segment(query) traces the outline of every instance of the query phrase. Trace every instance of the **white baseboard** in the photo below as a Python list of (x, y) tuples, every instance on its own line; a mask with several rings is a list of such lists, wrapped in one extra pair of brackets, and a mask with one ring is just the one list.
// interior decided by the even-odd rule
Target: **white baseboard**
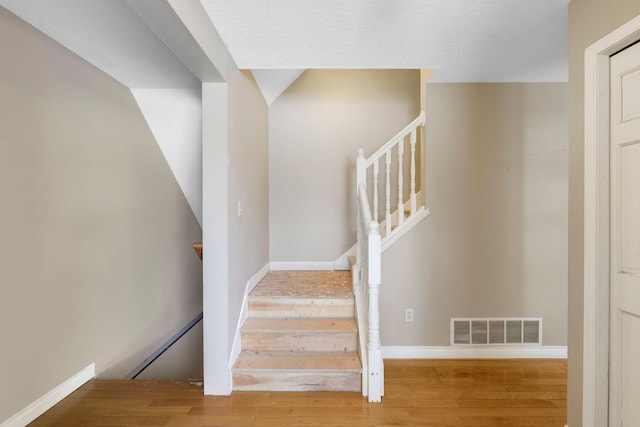
[(29, 405), (5, 421), (0, 423), (0, 427), (23, 427), (27, 425), (43, 414), (85, 383), (95, 377), (95, 363), (92, 363)]
[(335, 268), (334, 262), (271, 262), (270, 265), (271, 270), (276, 271), (289, 270), (294, 271), (333, 271)]
[(268, 262), (253, 276), (247, 282), (244, 295), (240, 314), (232, 347), (231, 355), (229, 363), (229, 368), (232, 368), (241, 352), (241, 328), (248, 317), (248, 295), (266, 275), (270, 270), (270, 265)]
[(348, 271), (352, 268), (349, 261), (349, 257), (356, 255), (357, 248), (357, 244), (355, 244), (350, 248), (343, 254), (334, 261), (334, 270)]
[(271, 264), (267, 263), (255, 274), (251, 277), (247, 283), (246, 290), (246, 295), (252, 291), (257, 285), (266, 275), (270, 270), (270, 265)]
[(435, 346), (382, 346), (382, 356), (386, 359), (480, 359), (503, 358), (552, 358), (567, 359), (567, 346), (502, 346), (491, 347), (487, 346), (477, 347)]

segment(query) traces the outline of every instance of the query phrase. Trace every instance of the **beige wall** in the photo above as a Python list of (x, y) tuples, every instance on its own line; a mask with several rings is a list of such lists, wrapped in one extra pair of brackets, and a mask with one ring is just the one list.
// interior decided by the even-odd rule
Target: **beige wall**
[(145, 122), (129, 90), (0, 7), (0, 51), (3, 57), (0, 72), (0, 169), (0, 299), (0, 420), (4, 420), (94, 361), (100, 377), (123, 377), (202, 310), (201, 263), (190, 244), (201, 239), (201, 230), (174, 177)]
[(157, 359), (141, 373), (137, 377), (137, 379), (172, 379), (176, 380), (193, 379), (203, 380), (203, 322), (200, 321)]
[[(566, 345), (567, 273), (567, 149), (568, 145), (567, 84), (429, 84), (427, 89), (426, 128), (426, 182), (427, 206), (433, 213), (384, 253), (381, 298), (381, 337), (383, 345), (449, 345), (449, 323), (451, 317), (544, 317), (544, 345)], [(414, 308), (415, 323), (404, 323), (404, 308)]]
[(636, 0), (573, 0), (569, 6), (569, 75), (570, 117), (569, 196), (569, 358), (568, 408), (569, 426), (582, 426), (582, 379), (583, 293), (583, 233), (584, 151), (583, 147), (584, 135), (584, 50), (604, 36), (640, 14), (640, 3)]
[[(246, 71), (236, 71), (229, 74), (228, 86), (229, 114), (228, 118), (229, 188), (228, 196), (229, 246), (229, 349), (231, 349), (237, 326), (247, 281), (269, 262), (269, 183), (268, 160), (268, 115), (266, 103), (251, 73)], [(238, 217), (237, 202), (241, 202), (242, 216)]]
[(419, 70), (308, 70), (271, 105), (269, 114), (270, 261), (333, 261), (355, 243), (355, 161), (358, 149), (363, 147), (367, 156), (371, 154), (418, 115), (420, 95), (419, 85), (420, 77)]

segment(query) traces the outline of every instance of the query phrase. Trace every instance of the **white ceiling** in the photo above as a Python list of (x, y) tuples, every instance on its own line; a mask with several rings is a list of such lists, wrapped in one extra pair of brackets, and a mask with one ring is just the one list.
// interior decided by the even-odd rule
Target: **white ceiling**
[(300, 69), (254, 69), (252, 72), (257, 83), (261, 90), (266, 103), (270, 106), (299, 76), (306, 70)]
[[(567, 81), (568, 23), (568, 0), (225, 0), (199, 0), (239, 68), (252, 69), (267, 102), (271, 103), (307, 68), (437, 68), (431, 82), (522, 82)], [(164, 0), (0, 0), (0, 4), (130, 88), (197, 88), (201, 79), (220, 78), (215, 69), (203, 70), (203, 56), (196, 45)]]
[(239, 67), (249, 69), (369, 68), (437, 68), (432, 81), (461, 82), (513, 82), (567, 81), (568, 27), (568, 0), (274, 0), (201, 0), (213, 23)]
[(128, 5), (125, 1), (102, 0), (0, 0), (0, 5), (6, 8), (67, 48), (130, 88), (199, 88), (201, 83), (192, 74)]

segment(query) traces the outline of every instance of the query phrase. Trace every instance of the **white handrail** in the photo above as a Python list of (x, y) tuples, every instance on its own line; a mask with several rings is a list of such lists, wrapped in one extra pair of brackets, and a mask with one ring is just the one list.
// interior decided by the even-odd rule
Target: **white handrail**
[(425, 123), (426, 117), (424, 112), (421, 112), (420, 115), (404, 128), (395, 135), (393, 137), (366, 160), (366, 167), (369, 167), (375, 160), (380, 158), (393, 148), (396, 144), (403, 140), (403, 138), (410, 134), (412, 130), (418, 127), (423, 127)]
[[(363, 149), (358, 150), (357, 167), (357, 183), (365, 182), (365, 191), (369, 192), (369, 200), (373, 199), (375, 212), (371, 215), (376, 220), (379, 216), (379, 196), (378, 192), (379, 174), (384, 174), (382, 179), (384, 195), (382, 199), (384, 203), (381, 207), (384, 211), (382, 218), (383, 222), (382, 233), (383, 244), (400, 233), (403, 224), (423, 214), (424, 210), (422, 203), (418, 201), (419, 197), (416, 181), (416, 164), (419, 160), (416, 155), (417, 128), (425, 125), (425, 113), (421, 112), (410, 124), (406, 126), (372, 155), (366, 159)], [(405, 145), (408, 145), (409, 167), (406, 171), (404, 158)], [(405, 187), (409, 188), (409, 195), (405, 198)], [(398, 171), (391, 174), (391, 169), (397, 167)], [(371, 188), (368, 188), (367, 180), (371, 180)], [(394, 199), (392, 204), (391, 195), (393, 191)]]

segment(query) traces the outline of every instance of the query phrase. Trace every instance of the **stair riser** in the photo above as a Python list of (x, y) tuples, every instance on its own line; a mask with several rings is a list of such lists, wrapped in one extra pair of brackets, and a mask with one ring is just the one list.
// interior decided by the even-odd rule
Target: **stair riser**
[(352, 300), (308, 300), (300, 301), (284, 299), (267, 299), (249, 300), (249, 315), (252, 317), (298, 317), (329, 318), (354, 318), (354, 305)]
[(353, 332), (312, 332), (290, 333), (286, 332), (250, 333), (242, 333), (242, 347), (243, 351), (264, 352), (315, 351), (328, 352), (353, 352), (357, 351), (357, 334)]
[(316, 373), (294, 372), (272, 371), (258, 371), (254, 372), (233, 374), (233, 389), (237, 391), (344, 391), (361, 392), (361, 373)]

